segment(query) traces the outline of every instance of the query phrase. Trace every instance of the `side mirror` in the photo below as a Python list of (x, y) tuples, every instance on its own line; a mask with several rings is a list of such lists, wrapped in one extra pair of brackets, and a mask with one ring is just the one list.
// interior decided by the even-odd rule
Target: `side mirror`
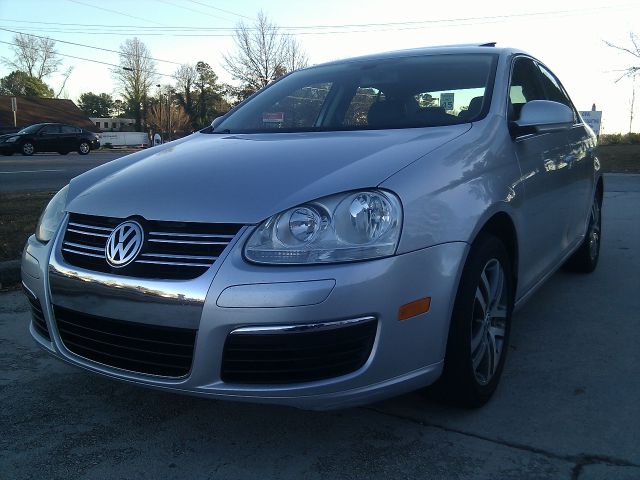
[(546, 133), (560, 131), (570, 129), (574, 122), (573, 111), (567, 106), (558, 102), (543, 100), (534, 100), (525, 104), (522, 108), (519, 119), (513, 122), (518, 130), (530, 131), (532, 130), (539, 133)]
[(220, 116), (218, 117), (217, 117), (212, 121), (211, 126), (214, 130), (224, 119), (224, 116)]

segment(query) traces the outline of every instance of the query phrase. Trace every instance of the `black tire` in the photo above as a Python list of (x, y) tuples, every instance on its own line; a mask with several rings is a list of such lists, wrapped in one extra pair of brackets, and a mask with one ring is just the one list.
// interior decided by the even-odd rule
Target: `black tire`
[(592, 273), (596, 268), (598, 263), (602, 236), (601, 224), (602, 220), (601, 192), (597, 192), (592, 203), (587, 231), (583, 241), (580, 246), (567, 261), (564, 266), (568, 270), (579, 273)]
[(30, 156), (34, 154), (35, 152), (35, 147), (32, 142), (28, 141), (25, 141), (21, 146), (21, 153), (26, 156)]
[(70, 152), (66, 151), (58, 151), (60, 152), (56, 152), (59, 153), (61, 155), (66, 155)]
[[(514, 284), (511, 260), (504, 245), (497, 237), (487, 234), (481, 234), (472, 245), (460, 280), (453, 311), (449, 333), (443, 374), (431, 389), (437, 399), (446, 403), (467, 408), (476, 408), (485, 404), (496, 390), (504, 365), (508, 349), (514, 293)], [(502, 269), (502, 284), (495, 288), (496, 296), (496, 317), (482, 313), (493, 311), (490, 289), (486, 288), (490, 265), (496, 272)], [(486, 292), (487, 308), (483, 310), (482, 305), (476, 298), (477, 293), (481, 295)], [(475, 348), (471, 345), (474, 339), (481, 339)], [(475, 367), (473, 361), (478, 358), (482, 359)], [(501, 331), (501, 335), (491, 333)], [(485, 376), (480, 373), (486, 369)]]
[(90, 153), (91, 149), (90, 143), (85, 141), (82, 141), (78, 146), (78, 153), (81, 155), (86, 155)]

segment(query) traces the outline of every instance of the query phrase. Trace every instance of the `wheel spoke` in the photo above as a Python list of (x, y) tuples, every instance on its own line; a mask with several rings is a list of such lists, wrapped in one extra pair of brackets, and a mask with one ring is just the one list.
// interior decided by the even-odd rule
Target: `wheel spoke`
[(477, 371), (478, 367), (485, 356), (487, 351), (488, 347), (486, 336), (484, 333), (481, 336), (481, 341), (480, 346), (472, 357), (472, 363), (474, 371)]
[(488, 307), (487, 302), (484, 298), (483, 294), (480, 287), (478, 287), (475, 294), (475, 298), (479, 305), (481, 309), (481, 316), (483, 319), (486, 314), (487, 310)]
[(489, 371), (489, 375), (487, 378), (487, 380), (492, 377), (496, 370), (499, 358), (499, 353), (497, 349), (497, 345), (495, 339), (490, 330), (487, 333), (489, 345), (488, 343), (489, 368), (488, 366)]
[(472, 355), (478, 348), (484, 337), (484, 330), (482, 326), (483, 325), (479, 325), (477, 331), (474, 336), (473, 334), (472, 336), (471, 343), (471, 351)]
[(494, 305), (490, 312), (490, 315), (492, 319), (506, 319), (507, 315), (507, 310), (506, 306), (499, 303), (495, 305)]
[(493, 277), (494, 282), (490, 304), (490, 310), (497, 306), (501, 299), (504, 287), (504, 275), (502, 269), (499, 264), (496, 267), (494, 278)]

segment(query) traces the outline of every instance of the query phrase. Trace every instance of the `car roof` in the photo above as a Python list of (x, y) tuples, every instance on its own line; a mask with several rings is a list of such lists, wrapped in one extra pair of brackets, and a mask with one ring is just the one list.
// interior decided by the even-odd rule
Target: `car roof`
[(480, 43), (476, 44), (445, 45), (441, 46), (422, 47), (392, 51), (378, 53), (348, 58), (328, 62), (316, 65), (310, 68), (321, 66), (334, 65), (352, 62), (378, 60), (416, 56), (456, 54), (490, 54), (509, 55), (519, 53), (525, 54), (525, 52), (514, 48), (494, 47), (495, 43)]

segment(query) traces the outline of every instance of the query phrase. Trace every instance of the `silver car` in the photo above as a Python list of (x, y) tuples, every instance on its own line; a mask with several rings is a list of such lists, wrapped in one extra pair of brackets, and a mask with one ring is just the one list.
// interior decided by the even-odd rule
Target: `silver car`
[(29, 328), (37, 344), (56, 357), (93, 372), (137, 384), (220, 399), (282, 404), (314, 409), (329, 409), (365, 403), (428, 386), (443, 400), (472, 408), (484, 404), (496, 389), (507, 355), (512, 313), (562, 264), (586, 273), (595, 269), (599, 254), (603, 185), (595, 152), (596, 137), (585, 124), (556, 76), (541, 62), (521, 51), (482, 45), (414, 49), (343, 60), (296, 71), (265, 88), (203, 130), (186, 138), (114, 160), (75, 178), (50, 201), (24, 251), (21, 277), (34, 314)]

